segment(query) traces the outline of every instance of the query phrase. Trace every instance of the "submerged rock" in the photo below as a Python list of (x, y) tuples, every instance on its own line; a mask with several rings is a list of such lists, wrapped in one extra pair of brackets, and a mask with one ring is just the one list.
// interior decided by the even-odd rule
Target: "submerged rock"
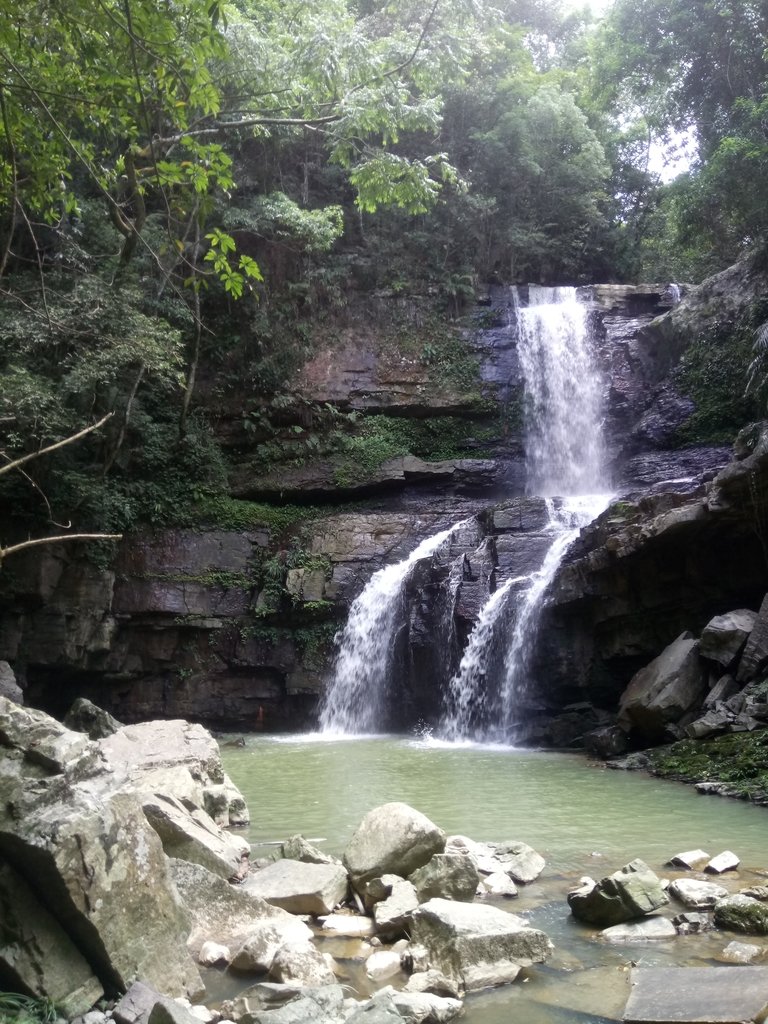
[(631, 990), (623, 1018), (625, 1024), (653, 1024), (672, 1021), (688, 1024), (695, 1022), (745, 1022), (762, 1020), (768, 1010), (768, 967), (709, 967), (705, 968), (685, 967), (633, 968), (630, 978)]

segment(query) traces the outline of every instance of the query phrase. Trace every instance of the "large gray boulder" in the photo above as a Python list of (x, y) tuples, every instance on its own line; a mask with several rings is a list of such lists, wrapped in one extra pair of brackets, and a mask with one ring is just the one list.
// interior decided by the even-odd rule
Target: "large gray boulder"
[(124, 989), (138, 975), (168, 995), (194, 995), (203, 991), (200, 976), (184, 945), (189, 927), (170, 876), (160, 841), (146, 819), (136, 795), (116, 790), (114, 774), (105, 770), (98, 746), (81, 734), (69, 730), (42, 712), (21, 707), (0, 697), (0, 745), (3, 769), (0, 775), (0, 854), (24, 879), (32, 891), (62, 926), (105, 985)]
[(415, 888), (419, 902), (425, 902), (432, 898), (443, 898), (469, 902), (473, 901), (479, 882), (480, 877), (472, 858), (468, 855), (441, 853), (435, 855), (423, 866), (412, 873), (409, 880)]
[(620, 698), (618, 720), (622, 728), (651, 744), (678, 737), (672, 726), (694, 713), (701, 705), (708, 689), (705, 675), (699, 655), (699, 642), (689, 633), (683, 633), (647, 666), (634, 676)]
[(296, 983), (306, 986), (315, 986), (332, 985), (336, 983), (336, 977), (330, 962), (308, 939), (304, 942), (287, 943), (280, 947), (275, 955), (270, 968), (270, 975), (282, 983)]
[(258, 922), (267, 921), (289, 926), (297, 924), (301, 927), (290, 932), (293, 939), (307, 939), (311, 934), (307, 926), (285, 911), (247, 892), (242, 885), (233, 886), (201, 865), (187, 861), (171, 859), (169, 865), (172, 877), (191, 925), (187, 946), (193, 956), (198, 957), (204, 944), (209, 941), (236, 951), (244, 944)]
[(443, 852), (445, 845), (445, 833), (422, 813), (403, 803), (395, 802), (373, 809), (363, 819), (344, 852), (343, 861), (351, 877), (353, 886), (359, 891), (369, 881), (384, 874), (396, 874), (405, 878), (429, 861), (434, 854)]
[(0, 971), (14, 991), (29, 991), (33, 996), (50, 998), (70, 1017), (86, 1012), (103, 996), (103, 986), (79, 950), (56, 920), (41, 903), (20, 875), (7, 864), (0, 862)]
[(379, 990), (364, 1007), (361, 1016), (361, 1020), (368, 1020), (373, 1009), (385, 1005), (394, 1009), (401, 1019), (409, 1024), (443, 1024), (462, 1013), (463, 1005), (460, 999), (440, 996), (425, 992), (404, 992), (388, 986)]
[(180, 720), (146, 722), (123, 727), (99, 742), (99, 750), (116, 777), (123, 780), (122, 787), (138, 793), (162, 793), (173, 796), (195, 808), (207, 811), (207, 801), (220, 802), (224, 791), (234, 806), (227, 823), (234, 825), (247, 824), (248, 817), (244, 799), (224, 771), (218, 745), (209, 732), (200, 725)]
[(247, 875), (250, 845), (240, 837), (224, 831), (218, 827), (210, 816), (198, 809), (190, 810), (176, 798), (162, 793), (142, 795), (142, 806), (147, 819), (161, 839), (165, 853), (170, 857), (192, 861), (229, 880), (238, 881)]
[(346, 898), (348, 891), (348, 877), (345, 868), (338, 864), (317, 864), (281, 858), (249, 877), (244, 884), (246, 891), (262, 898), (273, 905), (295, 914), (327, 915)]
[(644, 862), (638, 859), (597, 882), (589, 879), (579, 888), (569, 893), (567, 899), (573, 916), (586, 923), (603, 928), (640, 918), (669, 903), (669, 899), (658, 878)]
[(496, 908), (434, 898), (419, 907), (412, 916), (412, 940), (428, 950), (429, 965), (457, 983), (462, 990), (470, 991), (513, 981), (522, 967), (548, 959), (553, 947), (545, 933), (531, 927), (521, 918)]
[(340, 985), (310, 986), (305, 987), (295, 984), (279, 984), (261, 983), (248, 989), (235, 1000), (232, 1015), (239, 1024), (338, 1024), (344, 1017), (344, 993)]
[(757, 613), (747, 609), (740, 609), (713, 617), (704, 629), (701, 636), (700, 651), (701, 656), (716, 662), (728, 670), (734, 663), (744, 648), (755, 624)]

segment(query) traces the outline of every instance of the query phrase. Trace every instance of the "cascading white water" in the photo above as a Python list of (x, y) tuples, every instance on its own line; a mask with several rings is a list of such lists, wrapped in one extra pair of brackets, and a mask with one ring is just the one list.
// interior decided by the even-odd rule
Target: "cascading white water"
[(568, 549), (584, 527), (594, 520), (608, 505), (611, 495), (599, 494), (564, 499), (559, 509), (549, 502), (550, 523), (556, 536), (546, 554), (540, 570), (533, 574), (532, 581), (518, 607), (513, 630), (506, 650), (500, 693), (501, 720), (499, 724), (502, 736), (509, 738), (516, 724), (519, 703), (528, 686), (530, 678), (529, 665), (537, 637), (539, 612), (547, 590)]
[(518, 351), (525, 383), (526, 466), (528, 493), (542, 496), (592, 494), (605, 490), (603, 448), (601, 428), (601, 383), (590, 342), (586, 308), (578, 302), (575, 288), (544, 288), (531, 285), (529, 289), (529, 306), (517, 308)]
[[(486, 603), (470, 637), (457, 673), (449, 683), (440, 735), (446, 739), (509, 739), (516, 725), (520, 700), (528, 685), (530, 660), (536, 638), (540, 610), (549, 586), (565, 554), (582, 527), (592, 521), (608, 504), (602, 433), (601, 382), (589, 335), (586, 309), (578, 302), (574, 288), (547, 289), (530, 285), (528, 307), (520, 306), (514, 293), (514, 319), (517, 325), (518, 352), (525, 385), (526, 463), (528, 493), (547, 497), (548, 531), (553, 537), (540, 569), (526, 577), (509, 580)], [(552, 495), (569, 496), (556, 503), (550, 499)], [(504, 654), (499, 666), (498, 651), (503, 644)], [(525, 589), (513, 586), (529, 579)]]
[(325, 733), (354, 734), (375, 732), (382, 724), (387, 681), (393, 652), (394, 637), (399, 618), (403, 588), (411, 569), (421, 560), (433, 554), (451, 535), (456, 525), (422, 541), (405, 560), (385, 567), (374, 574), (362, 592), (352, 604), (347, 622), (338, 640), (339, 647), (333, 677), (326, 691), (319, 717), (320, 730)]

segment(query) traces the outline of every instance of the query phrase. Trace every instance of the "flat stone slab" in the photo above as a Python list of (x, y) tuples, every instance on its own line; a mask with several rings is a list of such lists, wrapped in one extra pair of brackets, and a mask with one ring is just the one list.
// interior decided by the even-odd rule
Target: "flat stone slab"
[(692, 968), (683, 967), (634, 969), (630, 975), (631, 990), (623, 1018), (624, 1024), (744, 1024), (748, 1022), (762, 1022), (768, 1011), (768, 967), (735, 966), (731, 967)]

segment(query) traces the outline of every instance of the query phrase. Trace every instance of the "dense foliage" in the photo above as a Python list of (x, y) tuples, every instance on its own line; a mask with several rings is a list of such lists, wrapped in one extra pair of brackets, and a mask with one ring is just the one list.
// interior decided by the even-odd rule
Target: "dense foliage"
[[(66, 436), (112, 411), (105, 428), (4, 481), (4, 499), (19, 517), (16, 531), (45, 530), (59, 518), (86, 528), (122, 529), (134, 523), (188, 521), (192, 506), (226, 495), (228, 466), (212, 427), (225, 405), (238, 402), (248, 443), (311, 446), (318, 416), (294, 401), (286, 384), (322, 334), (337, 330), (355, 293), (429, 294), (437, 317), (459, 318), (478, 280), (569, 282), (603, 279), (699, 277), (763, 242), (768, 223), (766, 12), (756, 0), (618, 0), (602, 23), (539, 0), (312, 0), (232, 0), (105, 0), (95, 6), (82, 0), (0, 0), (0, 452), (6, 461)], [(461, 452), (462, 430), (438, 450), (385, 423), (341, 423), (342, 410), (323, 412), (352, 467), (399, 451)], [(445, 366), (446, 384), (471, 392), (474, 366), (448, 329), (422, 341), (418, 359)], [(696, 139), (698, 156), (683, 177), (664, 185), (649, 162), (650, 144), (686, 131)]]

